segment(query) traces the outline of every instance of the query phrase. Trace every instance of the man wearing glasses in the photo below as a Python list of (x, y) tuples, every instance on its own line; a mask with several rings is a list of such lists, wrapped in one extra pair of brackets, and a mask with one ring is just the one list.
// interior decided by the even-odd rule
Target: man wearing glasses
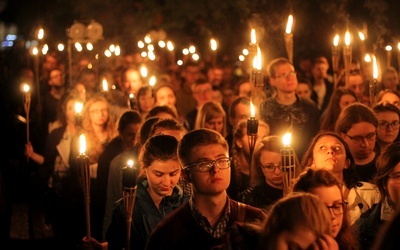
[(275, 89), (275, 94), (260, 105), (260, 118), (266, 122), (270, 127), (270, 135), (275, 135), (282, 136), (287, 132), (291, 132), (293, 139), (291, 143), (299, 159), (302, 157), (309, 143), (314, 135), (318, 132), (320, 127), (319, 116), (319, 111), (316, 105), (309, 100), (303, 99), (295, 94), (298, 84), (296, 73), (293, 65), (287, 58), (277, 58), (270, 63), (268, 68), (270, 85)]
[(156, 227), (153, 231), (149, 239), (146, 249), (210, 249), (215, 246), (223, 244), (223, 235), (230, 230), (236, 221), (247, 222), (259, 220), (264, 220), (265, 215), (262, 210), (251, 206), (240, 203), (229, 198), (226, 191), (230, 182), (230, 162), (228, 144), (221, 134), (209, 129), (196, 129), (187, 133), (180, 142), (178, 146), (178, 153), (180, 161), (183, 167), (182, 175), (191, 183), (193, 190), (193, 194), (189, 201), (176, 210)]
[(355, 161), (355, 170), (359, 178), (358, 181), (371, 182), (376, 173), (376, 168), (375, 163), (378, 155), (375, 149), (378, 121), (373, 112), (369, 107), (361, 103), (353, 103), (343, 109), (337, 120), (335, 130), (348, 144), (352, 155)]

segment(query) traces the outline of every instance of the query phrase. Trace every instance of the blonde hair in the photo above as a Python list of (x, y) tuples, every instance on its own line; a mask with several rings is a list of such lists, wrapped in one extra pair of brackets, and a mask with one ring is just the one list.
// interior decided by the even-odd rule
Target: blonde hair
[(327, 234), (332, 236), (331, 216), (328, 209), (322, 200), (315, 195), (308, 193), (293, 193), (293, 194), (279, 200), (274, 204), (266, 221), (263, 229), (261, 245), (266, 247), (263, 249), (276, 249), (277, 243), (276, 241), (279, 235), (284, 232), (294, 232), (300, 229), (300, 230), (307, 229), (315, 233), (317, 238), (323, 234)]
[(204, 104), (200, 109), (196, 117), (195, 126), (194, 128), (197, 129), (201, 128), (205, 128), (205, 124), (212, 119), (222, 116), (223, 118), (223, 128), (221, 132), (221, 135), (225, 137), (227, 133), (226, 130), (227, 124), (226, 117), (226, 113), (221, 104), (217, 102), (213, 101), (209, 101)]

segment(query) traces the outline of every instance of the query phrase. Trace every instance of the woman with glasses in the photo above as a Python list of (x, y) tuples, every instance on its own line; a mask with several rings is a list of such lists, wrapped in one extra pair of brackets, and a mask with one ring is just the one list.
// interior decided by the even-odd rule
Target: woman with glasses
[(325, 169), (334, 175), (338, 181), (344, 198), (348, 203), (347, 207), (350, 219), (350, 223), (353, 224), (359, 218), (361, 214), (369, 209), (374, 204), (379, 202), (380, 196), (376, 186), (371, 183), (359, 181), (354, 163), (354, 159), (347, 144), (344, 139), (334, 132), (319, 132), (313, 139), (301, 162), (301, 167), (303, 171), (307, 168), (312, 167), (319, 169)]
[(380, 102), (373, 107), (373, 110), (378, 121), (377, 134), (377, 146), (380, 152), (383, 152), (385, 148), (398, 139), (399, 133), (400, 110), (392, 104), (385, 102)]
[(294, 186), (294, 191), (311, 193), (319, 197), (325, 204), (328, 209), (329, 209), (332, 223), (332, 233), (341, 250), (346, 249), (350, 250), (353, 249), (358, 249), (358, 245), (356, 236), (351, 228), (347, 211), (347, 203), (344, 199), (341, 191), (341, 187), (338, 181), (332, 173), (324, 169), (310, 168), (301, 174)]
[(376, 161), (377, 173), (374, 181), (379, 189), (381, 196), (380, 202), (372, 207), (372, 208), (362, 215), (360, 219), (356, 222), (360, 235), (359, 237), (361, 249), (370, 249), (373, 243), (376, 239), (376, 237), (382, 226), (392, 220), (396, 213), (400, 211), (400, 142), (394, 142), (386, 148)]
[(254, 153), (251, 165), (250, 187), (244, 191), (239, 196), (239, 200), (247, 204), (267, 210), (270, 206), (278, 200), (283, 197), (283, 178), (281, 168), (281, 157), (280, 150), (283, 146), (281, 138), (277, 136), (268, 136), (260, 141)]
[(348, 145), (355, 162), (355, 170), (360, 181), (371, 182), (376, 172), (375, 162), (379, 154), (375, 147), (376, 141), (376, 136), (378, 124), (378, 121), (372, 109), (364, 104), (355, 102), (351, 104), (342, 110), (335, 125), (335, 132), (339, 134), (344, 139)]

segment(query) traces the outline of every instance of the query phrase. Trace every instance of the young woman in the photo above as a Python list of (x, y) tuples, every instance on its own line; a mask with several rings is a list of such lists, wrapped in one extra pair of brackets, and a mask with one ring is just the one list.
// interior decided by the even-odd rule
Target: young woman
[(332, 94), (331, 99), (326, 109), (321, 116), (321, 131), (334, 131), (336, 121), (342, 109), (352, 103), (356, 102), (357, 98), (355, 94), (351, 89), (344, 87), (337, 87)]
[(281, 138), (277, 136), (267, 136), (260, 141), (254, 153), (251, 164), (250, 187), (244, 191), (239, 196), (239, 200), (247, 204), (267, 210), (274, 203), (278, 200), (283, 197), (283, 180), (281, 168), (281, 156), (280, 151), (283, 146)]
[(227, 122), (225, 110), (223, 109), (222, 105), (214, 101), (211, 101), (207, 102), (200, 108), (196, 117), (195, 125), (194, 129), (205, 128), (212, 129), (218, 132), (223, 136), (225, 137), (227, 132), (226, 133)]
[(400, 109), (394, 105), (387, 102), (380, 102), (373, 107), (373, 111), (375, 115), (378, 120), (377, 133), (377, 145), (379, 152), (383, 152), (385, 148), (398, 139), (399, 133)]
[[(157, 135), (148, 139), (144, 145), (139, 156), (139, 161), (141, 168), (141, 172), (138, 177), (138, 183), (136, 187), (136, 192), (134, 209), (132, 217), (130, 243), (136, 249), (145, 249), (148, 238), (154, 227), (169, 214), (185, 202), (189, 197), (183, 195), (183, 191), (177, 184), (181, 174), (181, 166), (177, 154), (178, 141), (175, 137), (167, 135)], [(124, 249), (126, 242), (126, 221), (124, 203), (122, 198), (114, 205), (112, 220), (107, 231), (106, 236), (107, 242), (99, 243), (92, 238), (83, 238), (84, 243), (99, 247), (100, 244), (104, 249), (107, 245), (109, 249)]]
[(142, 86), (138, 91), (137, 95), (138, 109), (138, 110), (142, 116), (142, 118), (145, 118), (149, 112), (155, 105), (155, 100), (153, 88), (150, 86)]
[[(227, 191), (229, 195), (232, 199), (238, 199), (238, 195), (245, 190), (250, 187), (250, 174), (251, 168), (250, 168), (252, 156), (250, 150), (249, 141), (249, 137), (247, 134), (247, 118), (239, 122), (234, 132), (233, 146), (230, 154), (232, 158), (231, 171), (231, 181)], [(255, 149), (260, 140), (269, 134), (269, 126), (265, 122), (259, 121), (258, 128), (257, 139), (255, 143)]]
[(296, 193), (281, 199), (272, 207), (264, 226), (259, 247), (259, 249), (338, 249), (338, 245), (333, 238), (332, 229), (331, 217), (328, 209), (321, 199), (312, 194), (306, 193)]
[(301, 174), (294, 186), (294, 191), (311, 193), (319, 197), (329, 209), (332, 222), (332, 235), (338, 243), (341, 250), (345, 249), (350, 250), (358, 249), (358, 244), (356, 236), (351, 229), (347, 212), (347, 203), (343, 198), (339, 182), (332, 173), (324, 169), (310, 168)]
[(334, 132), (319, 132), (313, 139), (301, 162), (301, 169), (304, 170), (308, 167), (315, 167), (321, 169), (326, 169), (334, 175), (338, 181), (342, 191), (344, 200), (348, 201), (348, 208), (350, 219), (350, 223), (352, 224), (359, 218), (361, 214), (369, 209), (375, 203), (379, 202), (380, 196), (376, 186), (368, 182), (359, 181), (355, 171), (354, 159), (351, 154), (348, 146), (344, 139)]

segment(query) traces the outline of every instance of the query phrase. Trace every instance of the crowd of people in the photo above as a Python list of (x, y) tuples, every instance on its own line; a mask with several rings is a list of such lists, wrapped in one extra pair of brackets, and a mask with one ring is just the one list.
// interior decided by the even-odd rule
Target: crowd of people
[[(234, 73), (234, 65), (224, 61), (217, 65), (206, 62), (187, 61), (180, 67), (157, 65), (157, 83), (153, 86), (140, 74), (139, 63), (128, 59), (112, 66), (95, 70), (87, 58), (81, 59), (70, 72), (54, 53), (44, 56), (40, 77), (40, 94), (33, 97), (31, 110), (35, 135), (25, 143), (24, 153), (36, 170), (36, 187), (43, 205), (46, 224), (51, 231), (59, 249), (124, 249), (128, 245), (134, 249), (390, 249), (388, 242), (395, 242), (396, 235), (393, 231), (400, 212), (400, 144), (399, 139), (400, 105), (400, 86), (396, 69), (390, 67), (383, 73), (378, 92), (373, 97), (368, 89), (371, 75), (364, 72), (368, 65), (353, 60), (350, 76), (337, 79), (330, 75), (328, 59), (322, 55), (302, 59), (311, 61), (309, 69), (294, 64), (285, 58), (275, 58), (266, 68), (264, 79), (264, 93), (257, 93), (262, 98), (256, 103), (257, 130), (253, 147), (249, 141), (248, 122), (254, 95), (252, 83), (246, 68), (241, 76)], [(79, 137), (82, 133), (86, 139), (86, 153), (90, 161), (90, 221), (91, 235), (87, 235), (84, 201), (79, 172)], [(135, 181), (135, 200), (128, 232), (126, 213), (122, 189), (123, 169), (131, 158), (138, 171)], [(288, 132), (292, 134), (291, 144), (295, 153), (295, 177), (290, 194), (285, 193), (284, 171), (281, 150), (284, 146), (282, 136)], [(34, 87), (34, 72), (22, 67), (14, 82), (24, 81)], [(84, 105), (81, 112), (75, 109), (77, 103)]]

